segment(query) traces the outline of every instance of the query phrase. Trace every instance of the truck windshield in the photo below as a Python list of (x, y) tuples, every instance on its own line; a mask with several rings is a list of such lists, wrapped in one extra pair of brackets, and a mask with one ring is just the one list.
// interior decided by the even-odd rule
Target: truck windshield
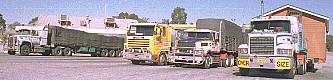
[(182, 37), (186, 39), (192, 38), (203, 39), (210, 39), (211, 37), (210, 33), (208, 32), (185, 32), (184, 35), (186, 35)]
[(154, 25), (133, 25), (131, 26), (130, 26), (128, 34), (128, 36), (153, 36), (154, 29)]
[(252, 26), (251, 32), (283, 32), (290, 33), (290, 21), (282, 20), (277, 20), (273, 21), (259, 21), (251, 22), (251, 26)]

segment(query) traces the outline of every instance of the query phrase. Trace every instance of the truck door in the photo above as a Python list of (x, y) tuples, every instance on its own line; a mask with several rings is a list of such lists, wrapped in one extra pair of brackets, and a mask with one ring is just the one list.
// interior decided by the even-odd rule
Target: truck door
[(42, 30), (42, 32), (41, 30), (39, 34), (40, 38), (40, 42), (39, 40), (40, 45), (47, 45), (47, 39), (48, 31)]

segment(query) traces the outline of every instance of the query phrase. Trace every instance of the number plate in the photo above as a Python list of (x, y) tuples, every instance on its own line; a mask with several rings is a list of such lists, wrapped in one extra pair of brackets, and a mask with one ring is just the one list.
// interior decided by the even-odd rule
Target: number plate
[(257, 59), (256, 61), (260, 63), (263, 63), (267, 61), (264, 59)]
[(290, 61), (288, 60), (277, 60), (277, 65), (276, 65), (278, 69), (290, 69)]
[(237, 60), (238, 67), (245, 68), (247, 68), (249, 65), (249, 59), (238, 59), (238, 62)]

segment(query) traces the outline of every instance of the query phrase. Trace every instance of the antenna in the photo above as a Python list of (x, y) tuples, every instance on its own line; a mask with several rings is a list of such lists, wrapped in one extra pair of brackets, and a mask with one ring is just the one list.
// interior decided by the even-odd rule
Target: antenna
[(108, 16), (107, 8), (107, 4), (105, 2), (104, 4), (104, 9), (106, 19)]
[(265, 1), (261, 0), (261, 16), (263, 16), (264, 12), (264, 2)]

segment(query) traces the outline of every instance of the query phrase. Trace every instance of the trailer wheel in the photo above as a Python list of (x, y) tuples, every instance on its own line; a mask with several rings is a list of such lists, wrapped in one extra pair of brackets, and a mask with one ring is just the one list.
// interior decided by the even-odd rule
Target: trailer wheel
[(241, 76), (247, 76), (249, 73), (249, 69), (243, 68), (239, 68), (239, 72)]
[(16, 54), (15, 51), (8, 51), (8, 54), (11, 55), (15, 55)]
[(119, 57), (119, 50), (116, 50), (115, 52), (115, 56), (113, 57)]
[(210, 68), (210, 64), (211, 58), (212, 57), (208, 56), (206, 57), (205, 58), (205, 59), (202, 65), (202, 68), (205, 69), (209, 69)]
[(63, 51), (65, 56), (72, 56), (72, 50), (69, 48), (65, 48)]
[(309, 60), (309, 61), (306, 66), (307, 66), (307, 70), (309, 71), (313, 71), (314, 69), (314, 67), (313, 60)]
[(219, 63), (221, 67), (227, 67), (227, 63), (225, 62), (228, 60), (224, 59), (221, 59)]
[(157, 64), (157, 65), (162, 66), (166, 65), (167, 63), (167, 58), (165, 54), (166, 53), (161, 53), (159, 56), (159, 58)]
[(110, 57), (114, 57), (115, 53), (115, 51), (114, 50), (110, 50), (108, 54), (109, 54)]
[(234, 64), (234, 60), (233, 55), (229, 55), (227, 61), (228, 59), (228, 67), (232, 67)]
[(20, 54), (23, 56), (28, 56), (30, 52), (30, 46), (26, 45), (22, 45), (20, 49)]
[(101, 57), (108, 57), (109, 56), (107, 52), (109, 51), (105, 50), (102, 50), (101, 53)]
[(63, 49), (62, 51), (61, 47), (57, 46), (59, 47), (57, 47), (53, 50), (52, 55), (57, 56), (62, 56), (63, 54)]

